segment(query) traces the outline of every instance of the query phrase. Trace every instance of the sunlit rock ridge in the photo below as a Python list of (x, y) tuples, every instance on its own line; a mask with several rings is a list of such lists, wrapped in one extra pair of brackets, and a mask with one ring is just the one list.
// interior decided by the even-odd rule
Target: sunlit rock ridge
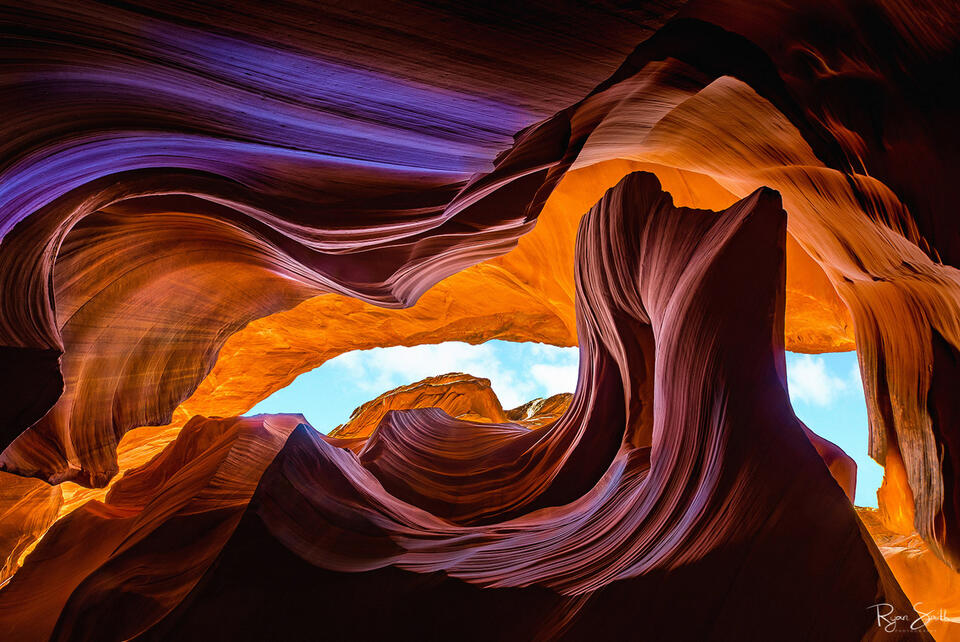
[(448, 373), (396, 388), (383, 394), (355, 409), (346, 423), (336, 427), (328, 433), (330, 437), (345, 439), (370, 437), (390, 411), (423, 408), (438, 408), (453, 418), (482, 423), (518, 423), (532, 428), (540, 427), (556, 419), (566, 411), (572, 398), (571, 394), (563, 393), (546, 398), (532, 400), (514, 409), (504, 410), (488, 380), (461, 373)]
[[(576, 7), (539, 3), (331, 7), (296, 1), (277, 6), (168, 3), (0, 3), (0, 555), (0, 638), (5, 640), (250, 639), (604, 639), (947, 639), (957, 635), (956, 569), (960, 566), (960, 231), (952, 196), (960, 151), (953, 86), (960, 55), (960, 8), (922, 1), (659, 2)], [(340, 353), (375, 347), (492, 339), (580, 346), (579, 380), (573, 394), (506, 411), (483, 380), (448, 373), (385, 393), (325, 437), (297, 413), (241, 417), (263, 398)], [(857, 350), (870, 419), (870, 453), (886, 470), (876, 515), (851, 506), (855, 467), (838, 447), (817, 438), (793, 413), (787, 393), (784, 348), (802, 352)], [(908, 624), (888, 632), (877, 614), (880, 603)]]

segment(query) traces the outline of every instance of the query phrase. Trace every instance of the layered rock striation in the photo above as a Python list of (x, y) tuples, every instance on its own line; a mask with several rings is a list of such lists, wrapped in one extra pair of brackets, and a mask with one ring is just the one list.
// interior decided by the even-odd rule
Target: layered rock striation
[[(290, 614), (305, 590), (314, 600), (345, 581), (372, 591), (374, 603), (392, 603), (390, 622), (374, 617), (350, 624), (355, 635), (371, 639), (390, 629), (402, 637), (429, 635), (435, 625), (417, 609), (442, 592), (475, 599), (445, 603), (445, 618), (464, 617), (482, 604), (504, 608), (509, 594), (508, 624), (478, 626), (467, 636), (522, 635), (583, 637), (602, 621), (606, 631), (626, 630), (633, 618), (618, 606), (625, 594), (652, 604), (660, 617), (645, 626), (654, 635), (709, 636), (711, 631), (772, 630), (798, 606), (823, 614), (823, 634), (868, 638), (876, 628), (868, 607), (879, 599), (911, 615), (913, 611), (849, 502), (791, 411), (786, 393), (782, 338), (786, 218), (776, 194), (763, 189), (721, 213), (675, 207), (651, 174), (628, 176), (583, 218), (577, 252), (578, 316), (582, 353), (580, 383), (564, 415), (537, 431), (514, 424), (467, 422), (434, 408), (387, 412), (356, 454), (339, 439), (320, 436), (296, 416), (219, 420), (193, 419), (158, 458), (121, 478), (102, 503), (93, 501), (56, 523), (0, 596), (10, 635), (92, 638), (107, 628), (119, 637), (212, 634), (217, 613), (238, 611), (216, 631), (239, 636), (257, 634), (280, 608), (284, 635), (301, 635), (318, 612)], [(122, 547), (106, 536), (100, 548), (65, 554), (75, 567), (56, 562), (95, 524), (103, 534), (115, 528)], [(698, 593), (704, 616), (682, 618), (686, 605), (664, 596)], [(184, 549), (155, 551), (175, 533), (192, 534)], [(53, 596), (40, 589), (57, 566), (66, 574)], [(425, 388), (422, 382), (388, 393), (381, 401)], [(275, 586), (275, 572), (294, 573), (292, 584)], [(792, 583), (799, 575), (821, 588), (813, 592)], [(764, 269), (742, 262), (748, 247)], [(767, 402), (762, 413), (752, 401), (759, 388)], [(710, 571), (714, 589), (704, 594), (701, 577)], [(410, 580), (418, 574), (437, 578), (427, 585)], [(248, 587), (271, 585), (269, 597)], [(795, 588), (772, 596), (773, 586)], [(643, 421), (656, 403), (653, 424)], [(468, 383), (453, 376), (450, 389)]]
[[(375, 3), (363, 12), (298, 3), (241, 13), (213, 7), (35, 3), (0, 6), (0, 499), (5, 584), (0, 592), (5, 639), (109, 639), (213, 635), (302, 637), (321, 617), (333, 635), (440, 637), (470, 621), (469, 638), (621, 637), (637, 629), (636, 604), (649, 637), (851, 639), (880, 636), (867, 608), (881, 599), (909, 617), (916, 614), (843, 492), (854, 480), (843, 454), (813, 440), (788, 406), (782, 351), (858, 350), (870, 418), (870, 453), (886, 469), (878, 516), (889, 531), (917, 535), (950, 570), (960, 566), (960, 441), (957, 434), (960, 331), (960, 236), (951, 211), (959, 145), (953, 95), (960, 27), (957, 8), (928, 2), (710, 2), (577, 9), (537, 3), (494, 10), (482, 3), (402, 11)], [(349, 349), (492, 338), (581, 346), (580, 378), (569, 404), (532, 430), (490, 404), (459, 419), (434, 408), (369, 415), (370, 437), (323, 438), (294, 415), (231, 420), (298, 375)], [(819, 619), (794, 623), (798, 610)]]
[(451, 373), (425, 379), (387, 392), (355, 409), (346, 423), (335, 428), (328, 434), (332, 437), (341, 438), (369, 437), (381, 422), (386, 414), (392, 410), (435, 407), (441, 409), (452, 417), (475, 422), (503, 423), (507, 421), (507, 417), (488, 379), (480, 379), (461, 373)]

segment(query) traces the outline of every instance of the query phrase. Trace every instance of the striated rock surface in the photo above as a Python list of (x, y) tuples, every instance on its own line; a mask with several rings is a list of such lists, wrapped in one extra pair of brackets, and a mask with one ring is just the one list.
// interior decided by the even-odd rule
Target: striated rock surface
[[(613, 160), (567, 173), (548, 198), (533, 230), (521, 238), (516, 249), (500, 257), (466, 269), (441, 281), (406, 310), (389, 310), (333, 294), (313, 298), (292, 309), (253, 322), (226, 341), (217, 364), (193, 395), (174, 412), (181, 422), (194, 414), (240, 415), (261, 399), (290, 383), (297, 376), (344, 352), (385, 346), (456, 341), (479, 343), (492, 339), (544, 342), (560, 346), (576, 346), (573, 294), (573, 248), (579, 217), (612, 185), (633, 170), (653, 171), (680, 205), (720, 209), (733, 203), (737, 198), (706, 175), (649, 163)], [(823, 272), (790, 235), (787, 248), (786, 348), (801, 352), (841, 351), (854, 349), (852, 322), (846, 307)], [(367, 328), (363, 333), (354, 332), (357, 326)]]
[(260, 475), (282, 446), (288, 435), (303, 419), (292, 414), (268, 417), (216, 420), (197, 417), (184, 426), (177, 439), (148, 464), (129, 472), (111, 488), (104, 501), (90, 501), (55, 523), (27, 559), (23, 567), (0, 592), (0, 636), (10, 641), (50, 639), (128, 639), (146, 630), (183, 599), (206, 572), (233, 531), (257, 485)]
[[(0, 595), (0, 611), (9, 639), (127, 639), (139, 634), (155, 639), (193, 635), (302, 637), (322, 617), (343, 600), (320, 599), (336, 590), (367, 591), (370, 604), (388, 604), (387, 617), (340, 618), (329, 634), (374, 639), (390, 631), (402, 638), (429, 636), (480, 609), (496, 607), (503, 618), (482, 618), (465, 637), (570, 637), (631, 629), (636, 615), (621, 608), (627, 598), (658, 614), (646, 627), (653, 634), (691, 639), (715, 632), (775, 631), (796, 607), (823, 615), (808, 636), (871, 637), (877, 629), (867, 606), (881, 600), (910, 615), (914, 611), (788, 404), (782, 344), (785, 217), (776, 194), (764, 189), (721, 213), (675, 207), (651, 174), (633, 174), (611, 191), (582, 221), (577, 261), (581, 377), (566, 414), (542, 429), (455, 419), (436, 408), (388, 412), (356, 455), (342, 440), (320, 436), (295, 415), (222, 420), (192, 419), (160, 456), (116, 481), (103, 503), (92, 501), (57, 522)], [(694, 594), (702, 610), (692, 619), (675, 596)], [(740, 262), (745, 249), (757, 247), (761, 271)], [(441, 618), (426, 618), (423, 608), (441, 595)], [(710, 413), (691, 400), (722, 399)], [(761, 413), (752, 401), (758, 389), (768, 401)], [(59, 577), (56, 592), (42, 587), (51, 573)], [(652, 425), (643, 424), (651, 403), (658, 404)], [(98, 545), (78, 546), (95, 529)], [(818, 591), (794, 583), (804, 576)], [(702, 583), (704, 573), (715, 579), (709, 590)], [(651, 332), (653, 341), (632, 339)]]
[(389, 411), (428, 408), (437, 408), (454, 418), (472, 422), (487, 423), (517, 423), (530, 428), (540, 428), (559, 418), (569, 406), (572, 398), (572, 393), (562, 393), (546, 399), (536, 399), (513, 409), (505, 411), (487, 379), (460, 373), (451, 373), (425, 379), (389, 391), (355, 409), (347, 423), (336, 427), (328, 433), (331, 438), (344, 439), (366, 438), (371, 435)]
[(547, 398), (540, 398), (532, 400), (516, 408), (506, 411), (506, 416), (509, 421), (521, 424), (531, 428), (541, 428), (551, 423), (560, 417), (568, 408), (573, 398), (572, 393), (561, 393)]
[[(880, 636), (867, 607), (882, 599), (910, 618), (913, 609), (839, 487), (850, 488), (849, 464), (827, 444), (811, 444), (785, 397), (782, 350), (858, 350), (870, 418), (870, 454), (887, 469), (879, 515), (887, 529), (918, 536), (950, 569), (960, 568), (960, 397), (960, 240), (953, 196), (960, 145), (954, 96), (960, 11), (948, 3), (715, 0), (597, 8), (523, 2), (501, 9), (480, 2), (398, 11), (394, 4), (321, 8), (296, 0), (270, 9), (42, 1), (0, 7), (0, 472), (60, 487), (13, 483), (2, 493), (5, 574), (25, 562), (0, 591), (4, 639), (304, 637), (320, 617), (333, 637), (448, 637), (449, 630), (478, 638), (623, 638), (639, 626), (652, 638), (858, 639)], [(293, 416), (186, 420), (237, 415), (299, 374), (344, 351), (365, 347), (490, 338), (579, 344), (583, 357), (577, 391), (561, 417), (535, 431), (508, 421), (475, 424), (432, 409), (385, 413), (370, 438), (323, 439)], [(785, 630), (797, 611), (819, 616)], [(66, 514), (24, 555), (55, 514)]]
[(368, 437), (380, 423), (386, 413), (392, 410), (435, 407), (442, 410), (452, 417), (477, 422), (504, 423), (507, 418), (496, 395), (490, 386), (490, 381), (461, 373), (451, 373), (425, 379), (387, 392), (355, 409), (346, 423), (335, 428), (329, 433), (330, 438), (347, 438)]
[(0, 588), (6, 583), (20, 567), (22, 559), (58, 516), (62, 502), (61, 490), (42, 481), (5, 474), (0, 474), (0, 558), (2, 562), (0, 569)]
[(915, 606), (927, 629), (939, 642), (952, 642), (960, 639), (960, 575), (943, 563), (930, 549), (916, 532), (904, 535), (887, 529), (877, 510), (858, 507), (857, 513), (876, 542), (887, 563), (905, 593)]

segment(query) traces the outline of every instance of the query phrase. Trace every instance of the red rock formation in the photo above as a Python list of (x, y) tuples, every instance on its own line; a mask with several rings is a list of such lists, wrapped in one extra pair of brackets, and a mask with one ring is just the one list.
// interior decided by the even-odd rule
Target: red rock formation
[(856, 490), (857, 468), (855, 461), (835, 444), (821, 437), (803, 425), (803, 431), (827, 466), (834, 478), (843, 490), (852, 504), (854, 502)]
[[(582, 223), (578, 265), (581, 350), (587, 355), (571, 411), (546, 431), (512, 432), (503, 427), (455, 422), (429, 410), (391, 414), (359, 457), (384, 488), (370, 482), (353, 460), (306, 432), (295, 433), (263, 478), (248, 521), (227, 550), (272, 549), (271, 537), (318, 567), (340, 572), (359, 570), (388, 587), (403, 586), (403, 608), (434, 596), (381, 569), (390, 566), (421, 573), (431, 571), (490, 587), (542, 586), (583, 601), (565, 633), (577, 639), (603, 619), (608, 631), (621, 630), (634, 615), (614, 610), (608, 582), (664, 619), (644, 624), (654, 638), (671, 632), (684, 640), (707, 636), (708, 631), (772, 630), (797, 607), (821, 613), (823, 623), (845, 623), (836, 638), (868, 636), (874, 625), (867, 608), (881, 596), (909, 614), (910, 607), (791, 412), (783, 384), (782, 332), (777, 297), (782, 296), (783, 216), (775, 195), (761, 191), (723, 214), (674, 209), (649, 176), (634, 176), (620, 185)], [(237, 577), (219, 566), (203, 594), (165, 623), (172, 631), (193, 629), (211, 614), (214, 591), (257, 611), (244, 589), (230, 590)], [(503, 626), (509, 637), (525, 629), (550, 630), (560, 604), (534, 611), (537, 595), (519, 592)], [(768, 592), (783, 585), (771, 574), (807, 575), (815, 569), (830, 575), (837, 591), (811, 593), (798, 588), (773, 598)], [(708, 567), (715, 582), (728, 577), (729, 586), (712, 586), (698, 617), (681, 617), (675, 595), (689, 595)], [(644, 330), (655, 333), (655, 371), (637, 371), (639, 343), (622, 341)], [(660, 402), (644, 448), (626, 441), (644, 405)], [(391, 611), (390, 627), (402, 636), (424, 633), (424, 624)], [(321, 529), (337, 542), (363, 540), (364, 544), (331, 551), (308, 535)], [(369, 638), (385, 632), (378, 622), (360, 623), (359, 634)], [(760, 416), (751, 401), (759, 389), (769, 402)], [(752, 254), (759, 263), (739, 263), (746, 248), (767, 248)], [(739, 598), (750, 604), (751, 622), (738, 621), (743, 611)], [(703, 413), (698, 398), (724, 400)], [(607, 246), (595, 230), (617, 230)], [(323, 574), (309, 577), (334, 585), (342, 579)], [(390, 588), (376, 593), (378, 602), (396, 598)], [(650, 388), (625, 388), (623, 381), (650, 382)], [(685, 568), (685, 573), (660, 575), (656, 568)], [(570, 541), (583, 541), (575, 557), (568, 557)], [(655, 545), (665, 538), (678, 543), (667, 551)], [(817, 538), (802, 535), (817, 518)], [(320, 480), (335, 481), (336, 494), (324, 490)], [(343, 518), (343, 511), (363, 517), (359, 524)], [(723, 600), (724, 608), (713, 607), (709, 597)], [(744, 483), (745, 471), (761, 483)], [(397, 497), (426, 511), (404, 507)], [(597, 472), (608, 471), (596, 487)], [(694, 337), (701, 350), (689, 350)]]
[[(653, 636), (703, 637), (712, 631), (776, 630), (795, 608), (821, 613), (825, 633), (846, 638), (868, 636), (876, 629), (867, 607), (880, 599), (911, 615), (912, 609), (790, 409), (784, 382), (782, 317), (785, 217), (773, 192), (760, 191), (722, 213), (674, 208), (651, 175), (635, 174), (613, 189), (582, 222), (577, 268), (582, 360), (580, 383), (567, 413), (544, 430), (456, 420), (435, 409), (388, 412), (357, 457), (302, 425), (295, 416), (281, 416), (275, 430), (260, 418), (191, 422), (161, 456), (115, 483), (104, 505), (93, 501), (55, 525), (0, 597), (9, 636), (84, 639), (107, 630), (122, 639), (150, 629), (150, 636), (214, 633), (247, 637), (265, 634), (265, 614), (287, 613), (269, 625), (289, 637), (335, 602), (293, 616), (287, 609), (357, 580), (372, 604), (394, 604), (389, 617), (349, 621), (358, 637), (426, 635), (435, 624), (418, 618), (436, 591), (475, 597), (445, 602), (442, 622), (497, 604), (508, 618), (475, 626), (475, 635), (530, 633), (582, 637), (603, 621), (607, 631), (624, 630), (636, 619), (617, 605), (628, 595), (660, 616), (645, 626)], [(692, 619), (674, 595), (697, 593), (702, 615)], [(102, 545), (77, 550), (74, 538), (97, 527)], [(412, 575), (442, 571), (445, 578), (433, 586), (411, 583)], [(51, 572), (61, 577), (56, 594), (37, 594)], [(285, 584), (265, 575), (264, 559), (293, 580)], [(657, 405), (653, 426), (637, 425), (651, 402)], [(787, 581), (802, 575), (821, 588), (813, 592)], [(653, 371), (636, 352), (655, 346)], [(253, 603), (249, 586), (272, 586)], [(752, 402), (758, 389), (768, 401), (763, 412)], [(750, 247), (756, 262), (746, 266), (739, 257)], [(715, 583), (705, 594), (702, 579), (708, 571)], [(647, 332), (654, 342), (624, 341)], [(816, 538), (806, 535), (817, 515)], [(175, 551), (169, 543), (190, 535)], [(617, 231), (605, 239), (598, 229)]]
[[(105, 502), (91, 501), (57, 521), (0, 594), (0, 634), (5, 640), (74, 639), (127, 639), (143, 632), (181, 601), (208, 569), (232, 533), (256, 487), (261, 473), (302, 418), (290, 414), (267, 417), (218, 420), (195, 418), (184, 427), (178, 438), (150, 463), (126, 474), (108, 493)], [(112, 596), (105, 603), (96, 602), (104, 596)]]
[(452, 417), (475, 422), (503, 423), (508, 420), (496, 395), (490, 386), (489, 379), (480, 379), (460, 373), (450, 373), (429, 378), (391, 390), (364, 404), (354, 410), (347, 423), (336, 427), (329, 433), (330, 437), (343, 439), (369, 436), (390, 410), (437, 407)]
[(506, 417), (509, 421), (521, 424), (531, 428), (541, 428), (551, 423), (560, 417), (568, 408), (574, 396), (570, 393), (561, 393), (547, 398), (540, 398), (532, 400), (516, 408), (506, 411)]
[(951, 642), (960, 639), (960, 576), (941, 561), (915, 532), (904, 535), (887, 530), (877, 510), (866, 508), (857, 508), (858, 514), (874, 539), (904, 592), (915, 606), (929, 632), (940, 642)]
[[(54, 525), (0, 594), (7, 632), (30, 639), (207, 636), (300, 637), (322, 616), (334, 638), (353, 626), (370, 637), (435, 636), (465, 627), (472, 637), (621, 637), (637, 630), (637, 605), (658, 616), (641, 622), (650, 638), (782, 637), (851, 639), (880, 635), (865, 606), (882, 598), (909, 616), (912, 609), (790, 409), (783, 384), (783, 336), (800, 350), (849, 349), (852, 319), (870, 415), (872, 455), (887, 467), (880, 514), (892, 530), (915, 531), (950, 568), (960, 567), (960, 401), (953, 391), (960, 376), (960, 236), (952, 209), (958, 138), (953, 88), (960, 29), (957, 7), (919, 2), (744, 2), (715, 0), (643, 9), (460, 5), (403, 12), (383, 7), (318, 10), (294, 1), (262, 14), (209, 7), (34, 3), (0, 7), (0, 436), (3, 472), (103, 488), (125, 470), (101, 502), (88, 502)], [(367, 443), (323, 439), (293, 419), (201, 420), (237, 433), (219, 446), (186, 429), (155, 463), (130, 472), (116, 458), (125, 433), (147, 430), (140, 456), (160, 448), (192, 412), (234, 415), (308, 368), (352, 347), (494, 337), (578, 343), (584, 356), (577, 392), (562, 417), (540, 429), (454, 420), (436, 410), (388, 413)], [(17, 550), (47, 524), (57, 492), (23, 484), (3, 492), (4, 538)], [(289, 337), (319, 337), (276, 328), (322, 320), (333, 340), (324, 348), (295, 348), (271, 366), (257, 347), (283, 351)], [(674, 207), (649, 175), (630, 175), (580, 222), (580, 213), (638, 164), (653, 170), (686, 209)], [(843, 459), (818, 445), (845, 487)], [(784, 632), (797, 611), (819, 615)], [(566, 253), (579, 224), (576, 260)], [(364, 599), (331, 601), (348, 590)], [(36, 520), (14, 506), (37, 506)]]
[[(467, 269), (438, 283), (407, 310), (386, 309), (334, 294), (317, 296), (290, 310), (255, 321), (226, 341), (216, 366), (193, 394), (174, 413), (175, 421), (184, 421), (195, 414), (226, 416), (243, 414), (259, 400), (290, 383), (299, 374), (322, 365), (326, 360), (346, 351), (392, 345), (406, 345), (454, 340), (477, 343), (492, 339), (547, 342), (556, 345), (575, 345), (573, 249), (579, 219), (609, 188), (629, 172), (640, 170), (654, 172), (679, 205), (722, 210), (738, 199), (704, 174), (671, 169), (662, 165), (614, 160), (567, 173), (548, 198), (535, 229), (521, 238), (515, 251)], [(807, 352), (853, 349), (854, 345), (849, 312), (824, 273), (789, 235), (787, 253), (787, 311), (785, 337), (789, 350)], [(357, 334), (358, 325), (367, 330)], [(479, 290), (486, 296), (473, 296)]]
[(0, 474), (0, 554), (4, 563), (0, 567), (0, 588), (4, 585), (20, 566), (21, 558), (36, 540), (40, 538), (49, 526), (55, 521), (62, 502), (60, 489), (40, 481), (6, 474)]
[(437, 408), (454, 418), (472, 422), (489, 423), (516, 423), (531, 428), (540, 428), (556, 420), (566, 411), (572, 398), (572, 393), (562, 393), (546, 399), (536, 399), (511, 410), (504, 411), (488, 380), (460, 373), (450, 373), (426, 379), (391, 390), (364, 404), (354, 410), (347, 423), (336, 427), (328, 433), (331, 438), (344, 439), (366, 438), (371, 435), (389, 411), (428, 408)]

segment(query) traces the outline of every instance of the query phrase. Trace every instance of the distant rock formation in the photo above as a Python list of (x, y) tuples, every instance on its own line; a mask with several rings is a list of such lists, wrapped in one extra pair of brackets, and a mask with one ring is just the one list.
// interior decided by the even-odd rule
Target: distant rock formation
[(541, 428), (551, 423), (560, 417), (568, 408), (573, 398), (573, 393), (560, 393), (547, 398), (537, 398), (513, 409), (506, 411), (506, 416), (509, 421), (521, 424), (531, 428)]
[(561, 393), (546, 399), (540, 398), (532, 400), (514, 409), (504, 411), (488, 380), (461, 373), (450, 373), (432, 377), (388, 391), (355, 409), (346, 423), (336, 427), (328, 433), (331, 438), (350, 439), (370, 436), (388, 411), (427, 408), (439, 408), (454, 418), (472, 422), (489, 423), (516, 423), (532, 428), (539, 428), (559, 418), (567, 409), (572, 398), (572, 393)]
[(508, 420), (488, 379), (481, 379), (462, 373), (450, 373), (432, 377), (388, 391), (354, 410), (347, 423), (336, 427), (329, 433), (329, 437), (342, 438), (368, 437), (380, 423), (386, 413), (391, 410), (435, 407), (443, 410), (452, 417), (477, 422), (504, 423)]

